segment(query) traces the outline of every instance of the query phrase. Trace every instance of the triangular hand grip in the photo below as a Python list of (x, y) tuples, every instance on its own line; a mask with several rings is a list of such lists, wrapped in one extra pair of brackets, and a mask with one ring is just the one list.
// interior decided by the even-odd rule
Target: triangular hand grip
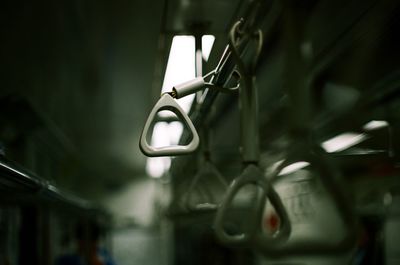
[[(174, 156), (192, 153), (192, 152), (196, 150), (199, 144), (199, 137), (195, 128), (193, 124), (188, 116), (174, 99), (167, 93), (162, 96), (153, 108), (149, 115), (142, 132), (140, 139), (139, 146), (141, 150), (145, 155), (150, 157), (169, 156)], [(156, 117), (157, 113), (164, 110), (167, 110), (172, 112), (177, 115), (180, 120), (188, 127), (192, 135), (192, 139), (190, 143), (186, 145), (171, 146), (161, 147), (154, 147), (147, 143), (147, 137), (149, 130), (152, 125), (153, 121)]]
[[(185, 196), (184, 197), (185, 207), (190, 211), (200, 211), (215, 210), (218, 208), (220, 201), (216, 198), (215, 198), (210, 190), (208, 198), (206, 198), (206, 201), (195, 204), (192, 203), (192, 200), (195, 194), (195, 188), (201, 184), (199, 179), (206, 178), (213, 178), (218, 182), (213, 185), (217, 185), (223, 187), (223, 193), (227, 189), (228, 185), (226, 181), (215, 166), (209, 161), (206, 161), (202, 166), (194, 177), (190, 184)], [(204, 187), (209, 189), (211, 187)]]
[(340, 253), (347, 253), (356, 245), (356, 233), (357, 229), (356, 222), (357, 220), (351, 205), (352, 205), (345, 193), (345, 188), (338, 177), (341, 173), (332, 165), (321, 154), (317, 155), (311, 152), (304, 152), (304, 148), (293, 149), (286, 160), (279, 166), (270, 179), (272, 183), (283, 177), (278, 174), (282, 169), (292, 164), (297, 161), (304, 161), (309, 162), (313, 170), (314, 177), (319, 179), (326, 190), (327, 194), (331, 197), (337, 208), (338, 213), (343, 222), (345, 233), (343, 237), (338, 240), (329, 241), (325, 240), (305, 239), (297, 239), (287, 238), (287, 240), (282, 240), (278, 242), (271, 243), (271, 239), (266, 237), (261, 234), (255, 239), (255, 248), (265, 255), (271, 257), (305, 255), (318, 255)]
[[(259, 225), (264, 207), (265, 207), (266, 201), (268, 199), (275, 209), (281, 221), (280, 229), (275, 236), (271, 238), (271, 242), (285, 238), (289, 236), (291, 228), (288, 216), (280, 198), (271, 185), (264, 176), (260, 169), (254, 165), (249, 165), (244, 170), (240, 176), (233, 181), (226, 194), (217, 212), (214, 224), (217, 237), (223, 242), (229, 244), (250, 245), (260, 232), (261, 226)], [(231, 205), (236, 194), (245, 186), (251, 184), (253, 184), (262, 189), (260, 198), (256, 203), (256, 208), (252, 215), (248, 217), (248, 224), (249, 230), (245, 231), (240, 234), (232, 235), (227, 234), (223, 227), (226, 220), (228, 210)]]

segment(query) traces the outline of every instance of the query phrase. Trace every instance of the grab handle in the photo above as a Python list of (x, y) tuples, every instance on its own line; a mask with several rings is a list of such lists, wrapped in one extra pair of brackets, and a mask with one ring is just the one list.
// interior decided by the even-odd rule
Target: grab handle
[[(281, 225), (279, 231), (274, 235), (274, 239), (277, 240), (290, 235), (291, 228), (288, 216), (280, 198), (266, 179), (261, 171), (257, 166), (250, 164), (245, 169), (241, 175), (233, 181), (224, 198), (216, 215), (214, 226), (215, 228), (216, 234), (220, 241), (227, 244), (244, 245), (249, 245), (260, 232), (261, 226), (260, 225), (264, 208), (268, 199), (275, 209), (281, 221)], [(261, 189), (261, 193), (257, 200), (255, 209), (248, 218), (248, 230), (235, 235), (228, 234), (224, 228), (224, 225), (227, 218), (227, 214), (229, 209), (232, 204), (234, 198), (243, 187), (251, 184), (255, 185)]]
[(286, 176), (280, 175), (283, 169), (296, 161), (305, 161), (319, 173), (317, 177), (326, 189), (336, 207), (345, 229), (343, 237), (334, 242), (330, 242), (318, 240), (292, 240), (288, 238), (284, 241), (271, 243), (270, 239), (260, 233), (254, 241), (255, 247), (265, 255), (271, 257), (317, 254), (328, 254), (341, 253), (349, 250), (353, 248), (355, 244), (356, 234), (356, 219), (352, 210), (351, 204), (343, 191), (345, 189), (342, 185), (339, 177), (339, 172), (325, 159), (320, 154), (306, 153), (293, 149), (294, 150), (275, 172), (271, 179), (271, 183), (275, 182), (279, 179)]
[(225, 190), (228, 186), (227, 182), (217, 169), (210, 161), (206, 161), (199, 171), (194, 177), (190, 185), (185, 197), (185, 207), (190, 211), (203, 211), (216, 210), (219, 206), (220, 202), (215, 200), (212, 196), (208, 196), (207, 201), (195, 204), (192, 204), (191, 201), (195, 189), (199, 184), (200, 179), (207, 177), (216, 179), (221, 186), (222, 186)]
[[(145, 124), (140, 138), (139, 145), (140, 149), (145, 155), (150, 157), (171, 156), (175, 156), (187, 154), (191, 153), (195, 151), (199, 145), (199, 137), (195, 128), (193, 124), (188, 116), (175, 100), (167, 93), (164, 93), (151, 111)], [(147, 141), (147, 136), (151, 126), (156, 118), (157, 113), (164, 110), (168, 110), (172, 112), (178, 116), (178, 117), (190, 131), (192, 135), (192, 139), (190, 143), (186, 145), (182, 145), (159, 147), (154, 147), (150, 145)]]

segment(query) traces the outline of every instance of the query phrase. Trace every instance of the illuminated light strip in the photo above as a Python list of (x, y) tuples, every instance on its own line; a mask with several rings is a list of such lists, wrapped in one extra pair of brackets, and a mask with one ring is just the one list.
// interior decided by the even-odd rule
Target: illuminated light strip
[(306, 167), (310, 165), (310, 163), (305, 161), (300, 161), (289, 165), (283, 168), (278, 175), (279, 176), (290, 174)]
[(390, 124), (386, 121), (382, 120), (372, 120), (364, 125), (363, 128), (364, 130), (369, 131), (370, 131), (379, 129), (390, 126), (388, 125)]
[(215, 40), (215, 36), (211, 35), (203, 35), (202, 38), (202, 47), (203, 59), (207, 62), (213, 46)]
[[(194, 36), (184, 35), (174, 36), (172, 43), (169, 56), (166, 70), (162, 88), (161, 92), (163, 93), (172, 91), (172, 87), (178, 84), (180, 84), (195, 78), (195, 40)], [(188, 113), (193, 102), (195, 95), (193, 94), (177, 100), (178, 103), (186, 113)]]
[(364, 133), (360, 134), (354, 133), (348, 132), (350, 133), (344, 133), (336, 136), (326, 141), (324, 141), (321, 145), (324, 150), (329, 153), (339, 152), (345, 150), (362, 142), (368, 139), (368, 135)]

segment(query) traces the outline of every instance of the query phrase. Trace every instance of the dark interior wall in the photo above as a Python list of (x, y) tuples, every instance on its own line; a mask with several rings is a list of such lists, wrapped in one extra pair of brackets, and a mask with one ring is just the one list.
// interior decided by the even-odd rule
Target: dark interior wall
[[(2, 41), (0, 47), (2, 87), (0, 91), (0, 102), (13, 104), (1, 104), (1, 112), (0, 141), (10, 158), (23, 164), (39, 174), (78, 192), (98, 196), (104, 190), (117, 188), (126, 181), (142, 174), (144, 159), (135, 148), (140, 127), (144, 120), (145, 110), (150, 100), (153, 71), (163, 5), (163, 1), (144, 2), (138, 1), (7, 1), (3, 3), (0, 17)], [(86, 187), (82, 185), (82, 179), (95, 183)]]

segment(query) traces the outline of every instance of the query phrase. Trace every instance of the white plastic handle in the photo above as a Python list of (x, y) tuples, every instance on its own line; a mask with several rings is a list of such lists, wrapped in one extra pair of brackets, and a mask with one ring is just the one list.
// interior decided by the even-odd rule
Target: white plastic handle
[(205, 198), (206, 201), (195, 204), (192, 203), (192, 198), (195, 194), (195, 188), (201, 184), (199, 179), (206, 178), (212, 178), (217, 180), (218, 185), (222, 187), (224, 191), (228, 188), (228, 184), (224, 178), (218, 170), (210, 161), (206, 161), (202, 166), (194, 177), (184, 197), (185, 207), (190, 211), (203, 211), (216, 210), (221, 202), (218, 199), (211, 195)]
[[(300, 147), (300, 150), (293, 149), (291, 154), (287, 158), (274, 173), (271, 179), (272, 184), (278, 179), (284, 177), (279, 175), (282, 169), (291, 164), (297, 161), (305, 161), (309, 162), (311, 167), (319, 173), (316, 177), (320, 179), (321, 183), (327, 190), (337, 207), (338, 213), (344, 224), (345, 233), (343, 237), (336, 241), (324, 241), (311, 239), (299, 240), (293, 240), (289, 237), (284, 237), (283, 240), (274, 240), (275, 238), (267, 237), (260, 232), (254, 241), (256, 249), (266, 256), (271, 257), (291, 256), (302, 255), (318, 255), (344, 253), (354, 248), (356, 241), (356, 220), (352, 208), (351, 203), (343, 193), (344, 187), (340, 187), (340, 179), (338, 179), (339, 173), (333, 165), (329, 164), (329, 161), (323, 158), (321, 153), (318, 155), (309, 151), (306, 147), (307, 152), (303, 152)], [(286, 235), (290, 236), (290, 233)]]
[[(216, 214), (214, 225), (217, 237), (221, 241), (226, 244), (235, 245), (248, 245), (253, 243), (254, 239), (258, 237), (261, 227), (260, 223), (262, 218), (261, 218), (267, 199), (273, 205), (280, 219), (281, 224), (279, 230), (270, 241), (272, 243), (279, 240), (284, 240), (290, 235), (291, 229), (290, 221), (284, 206), (279, 196), (258, 167), (254, 165), (250, 164), (244, 170), (240, 176), (233, 181), (226, 194)], [(254, 202), (256, 207), (250, 216), (246, 216), (249, 230), (235, 235), (230, 235), (226, 233), (224, 226), (229, 209), (231, 206), (234, 198), (243, 187), (250, 184), (254, 184), (261, 189), (260, 199)]]
[[(194, 152), (198, 148), (199, 144), (199, 137), (195, 128), (189, 117), (174, 99), (167, 93), (163, 94), (150, 113), (146, 122), (143, 129), (140, 139), (139, 145), (140, 149), (145, 155), (150, 157), (171, 156), (175, 156), (187, 154)], [(192, 139), (190, 143), (186, 145), (169, 146), (161, 147), (154, 147), (150, 145), (147, 141), (147, 136), (152, 124), (156, 117), (157, 113), (164, 110), (168, 110), (172, 112), (177, 115), (180, 120), (188, 127), (192, 135)]]

